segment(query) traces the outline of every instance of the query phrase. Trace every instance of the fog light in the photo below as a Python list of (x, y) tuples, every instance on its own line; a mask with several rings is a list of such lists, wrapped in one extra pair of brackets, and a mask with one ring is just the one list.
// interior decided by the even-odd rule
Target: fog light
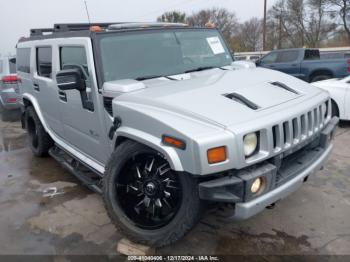
[(258, 193), (261, 189), (263, 185), (263, 181), (262, 178), (257, 178), (253, 183), (251, 187), (251, 192), (254, 194)]

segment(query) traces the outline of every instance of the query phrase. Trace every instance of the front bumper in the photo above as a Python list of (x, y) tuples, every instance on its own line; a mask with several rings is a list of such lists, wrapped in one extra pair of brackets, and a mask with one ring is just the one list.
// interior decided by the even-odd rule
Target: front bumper
[[(233, 219), (236, 220), (245, 220), (259, 213), (272, 204), (286, 197), (297, 190), (309, 176), (317, 172), (329, 157), (334, 146), (330, 142), (334, 137), (339, 120), (338, 118), (333, 118), (316, 139), (303, 148), (291, 155), (287, 156), (278, 163), (275, 160), (258, 165), (242, 171), (234, 172), (229, 176), (210, 181), (204, 182), (199, 185), (199, 194), (202, 199), (211, 201), (231, 203), (235, 205)], [(265, 182), (264, 190), (255, 196), (249, 190), (253, 181), (258, 177), (262, 177)]]

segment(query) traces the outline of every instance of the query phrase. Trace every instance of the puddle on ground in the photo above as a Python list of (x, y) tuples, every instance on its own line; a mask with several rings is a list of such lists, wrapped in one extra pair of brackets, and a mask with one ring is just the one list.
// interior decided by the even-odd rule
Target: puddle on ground
[(275, 234), (264, 233), (256, 235), (241, 231), (237, 232), (231, 230), (232, 236), (223, 236), (218, 239), (216, 254), (224, 255), (235, 254), (239, 255), (250, 254), (262, 255), (271, 254), (278, 254), (282, 255), (289, 254), (312, 253), (311, 245), (308, 241), (308, 237), (304, 235), (297, 237), (289, 235), (283, 231), (273, 230)]
[(0, 153), (3, 152), (8, 152), (13, 151), (24, 148), (27, 146), (27, 140), (25, 131), (21, 128), (21, 126), (19, 122), (4, 122), (0, 121)]

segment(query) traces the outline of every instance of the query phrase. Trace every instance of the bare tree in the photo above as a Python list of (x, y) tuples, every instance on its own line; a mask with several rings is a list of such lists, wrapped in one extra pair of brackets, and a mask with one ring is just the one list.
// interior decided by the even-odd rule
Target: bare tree
[(262, 49), (262, 39), (263, 35), (262, 34), (263, 28), (262, 21), (257, 18), (253, 18), (248, 21), (247, 21), (240, 25), (239, 29), (240, 31), (238, 36), (239, 38), (239, 50), (246, 51), (257, 51)]
[(202, 10), (198, 12), (193, 14), (186, 19), (188, 23), (193, 26), (204, 26), (208, 23), (212, 23), (216, 25), (216, 26), (222, 33), (227, 42), (230, 43), (233, 37), (238, 34), (239, 23), (235, 13), (223, 8), (214, 8), (210, 9)]
[(318, 47), (322, 41), (324, 41), (328, 38), (330, 33), (335, 30), (336, 26), (334, 22), (331, 21), (331, 16), (327, 11), (328, 5), (327, 0), (279, 0), (270, 11), (271, 16), (269, 24), (274, 26), (273, 30), (278, 33), (278, 41), (277, 45), (279, 48), (284, 47), (301, 47), (305, 46), (312, 47)]
[(331, 12), (337, 15), (337, 16), (340, 20), (340, 25), (343, 27), (349, 41), (350, 43), (350, 0), (327, 0), (327, 1), (329, 5), (330, 12)]
[(176, 11), (170, 11), (172, 12), (167, 12), (158, 17), (157, 20), (159, 22), (163, 22), (180, 23), (185, 23), (186, 21), (186, 14), (182, 12)]

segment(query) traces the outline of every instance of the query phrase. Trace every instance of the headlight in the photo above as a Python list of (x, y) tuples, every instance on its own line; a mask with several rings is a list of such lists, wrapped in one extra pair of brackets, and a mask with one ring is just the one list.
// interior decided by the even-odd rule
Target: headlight
[(244, 152), (246, 157), (249, 157), (253, 155), (256, 150), (258, 146), (258, 138), (256, 133), (252, 133), (247, 135), (244, 137), (243, 145), (244, 143)]

